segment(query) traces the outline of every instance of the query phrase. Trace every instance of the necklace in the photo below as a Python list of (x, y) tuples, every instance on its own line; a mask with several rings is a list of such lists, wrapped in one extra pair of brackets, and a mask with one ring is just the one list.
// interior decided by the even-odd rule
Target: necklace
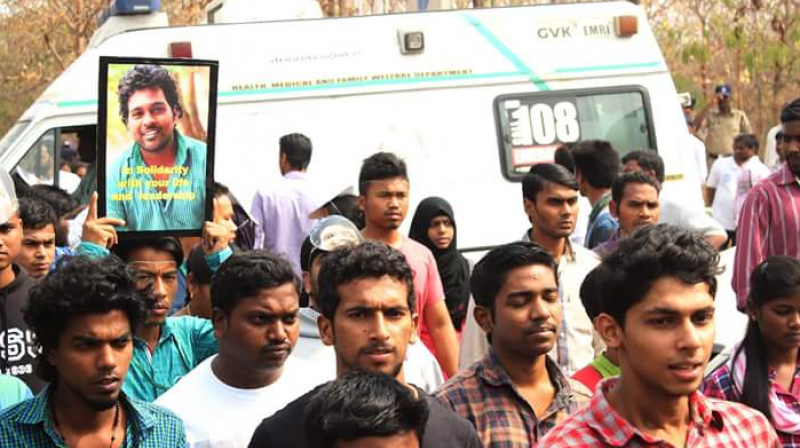
[[(109, 448), (113, 448), (114, 444), (116, 440), (116, 429), (119, 424), (120, 412), (120, 403), (118, 399), (115, 406), (115, 413), (112, 425), (112, 433)], [(59, 424), (54, 405), (52, 409), (53, 418), (53, 422), (56, 429), (60, 429)], [(63, 433), (62, 436), (63, 439)]]

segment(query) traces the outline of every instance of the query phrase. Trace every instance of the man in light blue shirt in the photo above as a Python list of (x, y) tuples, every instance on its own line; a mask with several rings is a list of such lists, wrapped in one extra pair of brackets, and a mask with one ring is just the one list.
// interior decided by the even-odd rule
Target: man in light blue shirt
[(295, 274), (300, 276), (302, 272), (299, 263), (300, 249), (314, 222), (308, 216), (321, 205), (313, 200), (309, 193), (310, 187), (306, 172), (312, 153), (312, 144), (309, 138), (301, 134), (290, 134), (281, 137), (279, 144), (280, 149), (279, 164), (283, 177), (280, 182), (268, 189), (259, 190), (255, 195), (250, 213), (259, 225), (256, 229), (255, 248), (262, 248), (274, 253), (285, 255), (292, 264)]
[(120, 115), (134, 141), (112, 165), (107, 177), (107, 216), (124, 220), (126, 224), (120, 229), (133, 230), (162, 230), (199, 229), (203, 225), (205, 213), (206, 161), (206, 144), (183, 135), (176, 129), (176, 124), (183, 114), (175, 83), (164, 68), (154, 65), (137, 65), (125, 74), (119, 83)]

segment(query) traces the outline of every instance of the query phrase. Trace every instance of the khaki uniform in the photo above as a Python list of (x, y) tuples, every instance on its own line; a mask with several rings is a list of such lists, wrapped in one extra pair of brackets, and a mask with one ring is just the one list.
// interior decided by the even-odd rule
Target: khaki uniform
[(750, 124), (745, 113), (736, 109), (731, 109), (730, 113), (724, 114), (717, 109), (712, 109), (708, 113), (698, 134), (704, 141), (708, 155), (713, 158), (732, 155), (733, 151), (732, 147), (734, 138), (738, 135), (744, 133), (752, 133)]

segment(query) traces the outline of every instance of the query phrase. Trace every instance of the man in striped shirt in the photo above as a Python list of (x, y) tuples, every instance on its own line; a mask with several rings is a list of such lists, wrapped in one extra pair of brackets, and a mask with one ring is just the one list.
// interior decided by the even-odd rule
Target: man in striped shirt
[(123, 76), (119, 84), (120, 115), (134, 141), (113, 164), (108, 172), (107, 183), (107, 216), (124, 220), (125, 224), (122, 228), (129, 230), (183, 230), (200, 229), (203, 225), (205, 214), (206, 144), (183, 135), (175, 126), (183, 113), (175, 84), (167, 71), (157, 65), (137, 65)]
[(800, 258), (800, 97), (786, 106), (781, 113), (781, 120), (783, 131), (783, 151), (785, 163), (780, 169), (751, 189), (743, 205), (738, 224), (738, 233), (742, 236), (737, 243), (732, 280), (732, 286), (737, 296), (737, 306), (740, 311), (745, 310), (749, 286), (749, 278), (752, 271), (757, 265), (767, 258), (774, 255), (785, 255)]

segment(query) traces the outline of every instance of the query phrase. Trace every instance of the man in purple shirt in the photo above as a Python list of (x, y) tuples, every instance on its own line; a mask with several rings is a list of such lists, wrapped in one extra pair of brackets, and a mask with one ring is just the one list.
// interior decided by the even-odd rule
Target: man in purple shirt
[(310, 186), (306, 171), (311, 159), (312, 144), (309, 138), (302, 134), (297, 133), (281, 136), (279, 143), (279, 166), (283, 179), (269, 190), (259, 190), (255, 195), (251, 209), (251, 214), (258, 223), (255, 239), (255, 248), (262, 248), (278, 254), (284, 254), (292, 264), (294, 270), (299, 276), (301, 272), (298, 260), (303, 239), (307, 236), (314, 222), (308, 216), (320, 205), (314, 203), (310, 196)]

